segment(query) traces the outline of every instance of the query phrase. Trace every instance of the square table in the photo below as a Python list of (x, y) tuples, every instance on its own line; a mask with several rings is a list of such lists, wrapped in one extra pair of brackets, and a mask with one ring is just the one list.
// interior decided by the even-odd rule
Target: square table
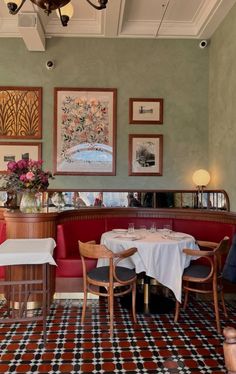
[[(53, 255), (53, 251), (56, 246), (54, 239), (50, 238), (42, 238), (38, 239), (8, 239), (0, 245), (0, 265), (6, 266), (6, 279), (0, 282), (0, 286), (3, 286), (6, 300), (7, 312), (7, 316), (0, 320), (3, 323), (43, 321), (43, 334), (44, 344), (46, 344), (46, 319), (50, 304), (50, 280), (51, 276), (50, 265), (56, 265)], [(32, 296), (37, 298), (41, 297), (41, 313), (34, 313), (27, 308), (27, 304)]]

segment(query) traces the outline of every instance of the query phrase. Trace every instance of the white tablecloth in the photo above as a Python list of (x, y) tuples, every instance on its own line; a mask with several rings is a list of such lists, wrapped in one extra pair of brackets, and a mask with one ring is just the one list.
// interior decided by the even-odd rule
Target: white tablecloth
[[(182, 282), (182, 277), (183, 271), (190, 263), (191, 259), (196, 259), (196, 257), (187, 256), (183, 253), (182, 248), (199, 249), (193, 237), (187, 234), (171, 232), (168, 236), (162, 230), (152, 234), (148, 231), (145, 233), (136, 230), (134, 236), (130, 238), (128, 234), (120, 234), (117, 232), (112, 231), (104, 233), (101, 238), (101, 244), (103, 244), (115, 253), (131, 247), (136, 247), (139, 251), (130, 258), (126, 259), (120, 263), (120, 266), (124, 266), (135, 269), (137, 273), (144, 272), (149, 276), (156, 279), (162, 284), (172, 290), (177, 300), (181, 302)], [(97, 266), (102, 266), (106, 264), (106, 260), (100, 259)], [(143, 237), (139, 239), (139, 235), (143, 235)]]
[(41, 239), (9, 239), (4, 242), (0, 245), (0, 265), (13, 265), (36, 264), (41, 264), (48, 263), (52, 265), (57, 265), (53, 257), (53, 251), (56, 246), (54, 239), (50, 238), (43, 238)]

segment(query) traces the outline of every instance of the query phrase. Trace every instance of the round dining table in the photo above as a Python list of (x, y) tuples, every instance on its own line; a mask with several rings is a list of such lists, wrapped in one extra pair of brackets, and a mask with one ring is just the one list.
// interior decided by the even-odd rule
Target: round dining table
[[(187, 255), (183, 253), (183, 248), (195, 249), (199, 249), (194, 237), (187, 234), (164, 229), (153, 232), (141, 229), (130, 233), (126, 230), (122, 229), (115, 229), (111, 231), (103, 233), (101, 237), (101, 244), (103, 244), (109, 249), (115, 253), (133, 247), (137, 247), (137, 252), (131, 257), (120, 262), (118, 266), (124, 266), (135, 269), (136, 273), (140, 273), (144, 272), (147, 276), (155, 279), (161, 284), (170, 289), (173, 293), (178, 301), (181, 302), (182, 284), (182, 275), (185, 268), (189, 266), (191, 260), (196, 259), (196, 257)], [(97, 266), (102, 266), (107, 265), (107, 260), (99, 258)]]

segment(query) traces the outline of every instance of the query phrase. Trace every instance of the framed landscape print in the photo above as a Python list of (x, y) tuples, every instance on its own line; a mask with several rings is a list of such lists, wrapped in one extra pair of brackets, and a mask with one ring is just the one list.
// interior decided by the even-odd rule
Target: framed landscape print
[(31, 159), (35, 161), (37, 161), (41, 159), (42, 155), (42, 144), (40, 143), (21, 143), (5, 142), (1, 142), (0, 145), (0, 173), (3, 174), (6, 172), (7, 168), (7, 163), (11, 161), (17, 161), (23, 159)]
[(132, 124), (162, 124), (163, 122), (163, 99), (159, 98), (154, 99), (150, 98), (130, 98), (129, 101), (129, 122)]
[(42, 87), (0, 87), (0, 139), (42, 139)]
[(129, 175), (144, 176), (161, 176), (163, 169), (163, 135), (157, 135), (129, 134)]
[(117, 93), (117, 89), (83, 88), (55, 88), (54, 93), (55, 106), (54, 121), (55, 134), (54, 153), (54, 164), (55, 174), (86, 175), (115, 175), (115, 166), (116, 146), (115, 141), (116, 137)]

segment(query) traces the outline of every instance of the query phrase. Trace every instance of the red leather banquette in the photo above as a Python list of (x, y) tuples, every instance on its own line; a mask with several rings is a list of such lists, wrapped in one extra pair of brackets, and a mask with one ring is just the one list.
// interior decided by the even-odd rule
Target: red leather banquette
[[(137, 228), (144, 224), (148, 229), (154, 221), (157, 227), (163, 227), (164, 224), (169, 224), (175, 231), (188, 233), (194, 236), (196, 239), (210, 241), (219, 241), (226, 235), (232, 238), (236, 229), (236, 223), (227, 223), (216, 220), (210, 220), (211, 215), (206, 214), (206, 220), (203, 219), (204, 215), (202, 212), (198, 217), (198, 212), (193, 212), (183, 217), (183, 210), (177, 212), (172, 211), (152, 210), (134, 208), (126, 209), (121, 209), (101, 209), (99, 214), (85, 214), (81, 211), (76, 218), (73, 215), (73, 220), (68, 220), (57, 225), (57, 244), (56, 259), (58, 266), (56, 273), (56, 277), (82, 277), (82, 265), (78, 248), (78, 240), (84, 241), (95, 240), (99, 244), (102, 233), (117, 228), (127, 228), (129, 223), (133, 222)], [(92, 268), (96, 266), (95, 260), (88, 260), (89, 267)]]

